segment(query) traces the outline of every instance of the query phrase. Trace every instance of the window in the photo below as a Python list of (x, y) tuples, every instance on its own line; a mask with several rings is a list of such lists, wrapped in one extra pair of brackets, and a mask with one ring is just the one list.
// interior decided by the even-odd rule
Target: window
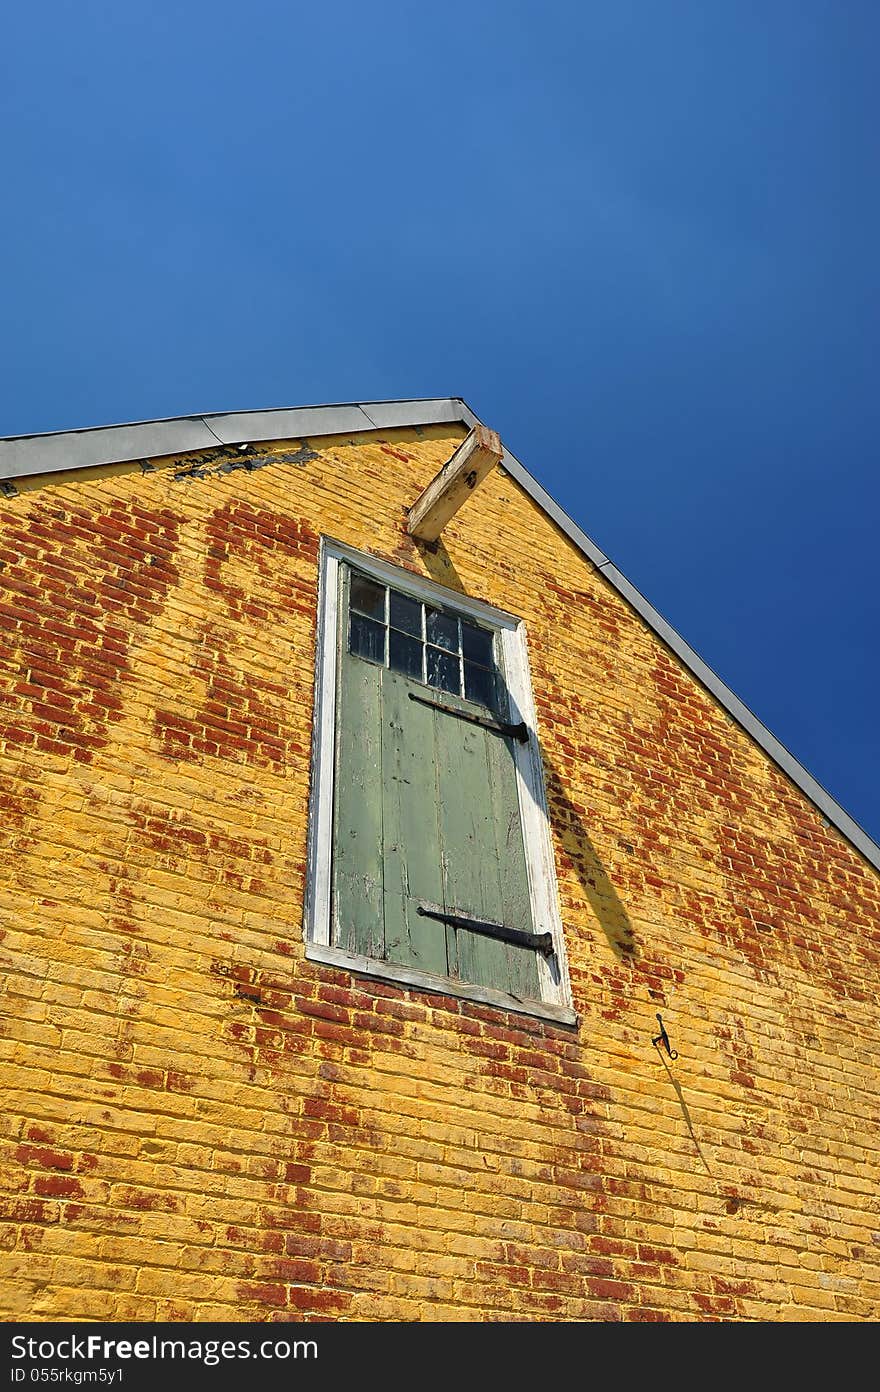
[(416, 986), (459, 994), (572, 1023), (551, 849), (521, 622), (509, 615), (327, 540), (323, 544), (306, 932), (308, 957)]

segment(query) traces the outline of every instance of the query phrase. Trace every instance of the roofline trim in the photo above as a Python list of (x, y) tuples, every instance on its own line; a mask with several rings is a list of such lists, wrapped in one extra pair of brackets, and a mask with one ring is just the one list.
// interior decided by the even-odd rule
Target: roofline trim
[[(304, 438), (438, 424), (461, 423), (471, 428), (482, 423), (461, 397), (447, 397), (326, 405), (197, 415), (0, 439), (0, 481), (62, 472), (271, 439)], [(500, 463), (701, 683), (817, 808), (880, 871), (880, 847), (776, 738), (573, 521), (519, 461), (506, 449)]]
[(253, 441), (353, 433), (398, 426), (454, 423), (471, 414), (459, 398), (428, 399), (357, 403), (197, 415), (0, 439), (0, 481), (178, 454)]

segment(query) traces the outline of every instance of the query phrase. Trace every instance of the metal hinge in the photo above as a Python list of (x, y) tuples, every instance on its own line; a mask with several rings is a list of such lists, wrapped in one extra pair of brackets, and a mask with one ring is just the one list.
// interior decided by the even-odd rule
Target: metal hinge
[(527, 742), (529, 737), (528, 729), (525, 723), (512, 724), (498, 721), (469, 712), (463, 711), (449, 704), (410, 692), (409, 699), (451, 715), (473, 724), (521, 742)]
[(417, 911), (419, 915), (439, 920), (455, 927), (467, 929), (498, 940), (538, 951), (545, 955), (551, 955), (555, 952), (552, 935), (548, 932), (536, 933), (526, 931), (490, 921), (478, 920), (462, 914), (445, 910), (439, 906), (423, 902), (418, 905)]

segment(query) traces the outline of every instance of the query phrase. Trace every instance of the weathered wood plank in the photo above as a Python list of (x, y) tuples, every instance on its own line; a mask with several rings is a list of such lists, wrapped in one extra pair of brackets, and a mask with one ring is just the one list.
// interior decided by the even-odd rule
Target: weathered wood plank
[(383, 669), (343, 652), (340, 659), (340, 697), (337, 722), (336, 788), (334, 815), (333, 888), (333, 943), (341, 949), (370, 956), (384, 955), (383, 906), (383, 833), (380, 677)]
[(394, 964), (351, 954), (321, 943), (309, 942), (306, 946), (306, 959), (359, 973), (365, 976), (398, 983), (402, 985), (468, 999), (506, 1009), (513, 1008), (530, 1017), (548, 1019), (565, 1026), (577, 1027), (579, 1016), (569, 1007), (533, 999), (515, 1000), (501, 991), (415, 970)]
[[(494, 818), (488, 772), (486, 743), (501, 737), (461, 723), (440, 709), (435, 713), (443, 878), (443, 908), (480, 918), (501, 921), (502, 899), (494, 831)], [(451, 925), (446, 928), (451, 942), (456, 945), (457, 975), (466, 980), (507, 990), (506, 944)]]
[(498, 433), (477, 424), (417, 500), (408, 513), (407, 528), (409, 534), (423, 541), (435, 541), (446, 524), (501, 459), (503, 451)]
[(448, 973), (445, 925), (424, 918), (417, 913), (419, 902), (442, 893), (440, 840), (438, 826), (438, 805), (432, 712), (407, 698), (415, 683), (398, 672), (382, 672), (383, 765), (382, 784), (384, 830), (384, 908), (386, 955), (389, 960), (433, 973)]
[[(487, 746), (490, 798), (493, 811), (493, 838), (498, 862), (501, 891), (501, 921), (534, 931), (521, 817), (517, 792), (513, 748), (510, 739), (495, 737)], [(507, 971), (502, 988), (521, 998), (536, 998), (540, 996), (537, 956), (535, 952), (516, 946), (500, 944), (505, 950)], [(497, 980), (488, 984), (497, 986), (502, 984)]]

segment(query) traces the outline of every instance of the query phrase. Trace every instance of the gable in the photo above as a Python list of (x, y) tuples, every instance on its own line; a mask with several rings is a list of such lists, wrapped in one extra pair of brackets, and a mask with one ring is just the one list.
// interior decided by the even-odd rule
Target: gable
[[(8, 495), (28, 486), (27, 479), (115, 464), (128, 468), (131, 460), (177, 459), (180, 471), (198, 470), (200, 459), (228, 471), (253, 468), (253, 460), (239, 452), (243, 442), (259, 447), (250, 453), (263, 455), (260, 446), (284, 436), (294, 447), (309, 452), (308, 439), (349, 433), (350, 437), (366, 432), (450, 425), (457, 440), (479, 420), (460, 398), (323, 406), (190, 417), (0, 440), (0, 486)], [(720, 679), (559, 506), (509, 451), (504, 451), (504, 470), (575, 545), (705, 688), (788, 777), (876, 868), (880, 868), (880, 848)]]
[[(465, 436), (461, 422), (375, 432), (258, 442), (246, 452), (219, 446), (182, 455), (18, 479), (17, 496), (4, 500), (7, 585), (34, 586), (50, 599), (45, 615), (28, 598), (11, 631), (31, 676), (13, 700), (25, 758), (34, 745), (49, 761), (91, 763), (108, 747), (124, 767), (132, 744), (145, 746), (169, 769), (258, 770), (268, 784), (258, 795), (304, 806), (308, 785), (319, 535), (338, 537), (456, 592), (476, 596), (524, 621), (536, 691), (538, 726), (561, 881), (579, 918), (598, 923), (625, 955), (637, 936), (632, 920), (656, 918), (658, 899), (672, 911), (686, 893), (720, 895), (738, 922), (741, 868), (770, 857), (764, 918), (771, 921), (775, 877), (786, 877), (808, 840), (811, 854), (833, 865), (841, 847), (819, 813), (682, 663), (609, 578), (607, 562), (589, 558), (507, 464), (491, 473), (476, 497), (451, 520), (436, 546), (421, 546), (405, 534), (405, 510)], [(210, 841), (210, 785), (193, 835)], [(792, 905), (828, 896), (811, 874)], [(68, 735), (41, 733), (41, 721), (54, 710)], [(635, 874), (627, 862), (632, 844), (651, 860)], [(84, 704), (77, 693), (97, 680), (102, 691)], [(33, 774), (20, 807), (36, 809)], [(605, 869), (616, 864), (628, 908)], [(857, 884), (864, 872), (857, 857), (845, 856)]]
[[(46, 1318), (264, 1318), (269, 1310), (357, 1318), (486, 1315), (567, 1318), (870, 1313), (870, 1199), (880, 888), (875, 872), (696, 678), (511, 468), (494, 472), (428, 551), (406, 536), (404, 511), (452, 452), (468, 426), (458, 419), (349, 434), (277, 435), (245, 453), (226, 446), (27, 477), (1, 501), (0, 904), (8, 995), (10, 1205), (23, 1232), (17, 1287)], [(308, 957), (303, 936), (321, 534), (458, 595), (476, 596), (524, 624), (577, 1025), (352, 972)], [(662, 1012), (678, 1062), (651, 1047)]]

